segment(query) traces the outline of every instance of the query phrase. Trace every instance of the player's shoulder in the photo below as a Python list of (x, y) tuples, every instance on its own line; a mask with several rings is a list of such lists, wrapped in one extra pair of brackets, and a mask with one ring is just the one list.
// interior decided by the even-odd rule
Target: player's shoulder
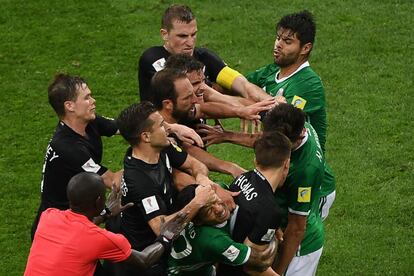
[(193, 54), (195, 58), (201, 61), (205, 59), (211, 58), (212, 57), (221, 59), (217, 53), (216, 53), (212, 50), (207, 48), (201, 47), (196, 47), (194, 50), (194, 54)]
[(144, 61), (149, 62), (154, 61), (160, 58), (168, 56), (168, 53), (163, 46), (154, 46), (145, 50), (140, 57), (140, 63)]

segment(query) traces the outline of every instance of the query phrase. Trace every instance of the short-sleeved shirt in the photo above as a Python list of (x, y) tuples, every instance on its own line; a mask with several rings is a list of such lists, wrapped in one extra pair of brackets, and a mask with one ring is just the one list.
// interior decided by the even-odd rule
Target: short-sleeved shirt
[[(151, 79), (155, 73), (163, 69), (166, 61), (171, 54), (162, 46), (155, 46), (144, 51), (139, 60), (138, 67), (138, 76), (140, 100), (143, 101), (151, 101)], [(193, 54), (194, 58), (201, 62), (205, 65), (204, 72), (207, 81), (215, 82), (219, 73), (226, 65), (220, 57), (209, 49), (196, 47)]]
[(132, 156), (132, 148), (128, 149), (124, 161), (124, 171), (121, 189), (123, 194), (122, 199), (122, 205), (131, 202), (135, 205), (122, 212), (121, 217), (121, 231), (130, 242), (133, 248), (140, 251), (152, 243), (156, 237), (148, 223), (152, 219), (158, 216), (171, 214), (173, 201), (176, 193), (174, 186), (172, 175), (172, 168), (178, 168), (186, 161), (187, 155), (180, 147), (171, 145), (161, 152), (159, 161), (155, 164), (149, 164)]
[(300, 147), (292, 151), (291, 155), (289, 171), (284, 185), (276, 190), (276, 199), (284, 214), (283, 227), (288, 224), (287, 218), (289, 213), (305, 216), (307, 217), (306, 230), (305, 235), (301, 243), (298, 253), (300, 256), (309, 254), (321, 248), (324, 242), (324, 231), (322, 221), (319, 215), (319, 204), (321, 184), (324, 178), (325, 169), (324, 164), (325, 162), (322, 151), (316, 139), (316, 132), (309, 123), (304, 123), (308, 133)]
[(278, 80), (277, 77), (281, 69), (274, 63), (258, 69), (254, 72), (247, 74), (246, 78), (251, 82), (262, 88), (264, 91), (273, 96), (281, 93), (286, 98), (287, 102), (292, 104), (297, 107), (302, 109), (307, 115), (307, 121), (310, 122), (318, 134), (323, 152), (325, 149), (326, 133), (327, 125), (326, 114), (325, 91), (320, 77), (313, 71), (308, 62), (305, 62), (293, 73), (289, 76)]
[(250, 248), (246, 245), (242, 243), (238, 243), (231, 239), (229, 232), (229, 223), (225, 222), (224, 224), (213, 226), (195, 226), (191, 222), (174, 242), (168, 261), (168, 275), (191, 276), (189, 275), (208, 276), (213, 275), (214, 268), (212, 266), (216, 263), (222, 263), (236, 266), (245, 264), (249, 258), (250, 254)]
[(94, 224), (85, 216), (74, 212), (70, 210), (63, 211), (55, 208), (50, 208), (42, 213), (38, 227), (30, 252), (25, 272), (25, 275), (83, 275), (93, 275), (98, 260), (103, 259), (118, 262), (126, 260), (131, 255), (131, 246), (125, 237), (120, 234), (116, 234), (100, 228)]
[(40, 212), (48, 208), (69, 209), (68, 200), (66, 194), (66, 188), (69, 181), (73, 176), (81, 172), (93, 172), (100, 175), (104, 174), (107, 170), (106, 166), (101, 165), (102, 157), (102, 143), (101, 136), (113, 136), (117, 131), (117, 125), (115, 120), (106, 118), (96, 115), (96, 119), (88, 124), (86, 128), (86, 137), (77, 133), (64, 123), (60, 121), (57, 126), (53, 137), (47, 147), (42, 173), (41, 190), (41, 208)]
[[(254, 170), (245, 173), (236, 178), (230, 186), (230, 190), (236, 192), (240, 191), (240, 194), (235, 198), (235, 202), (238, 206), (235, 211), (236, 215), (234, 226), (231, 226), (231, 234), (235, 242), (243, 243), (247, 237), (253, 243), (261, 245), (267, 244), (271, 241), (280, 225), (281, 221), (281, 211), (276, 202), (272, 188), (270, 184), (264, 176), (258, 170)], [(243, 270), (242, 266), (230, 266), (220, 264), (218, 269), (219, 275), (246, 275)]]

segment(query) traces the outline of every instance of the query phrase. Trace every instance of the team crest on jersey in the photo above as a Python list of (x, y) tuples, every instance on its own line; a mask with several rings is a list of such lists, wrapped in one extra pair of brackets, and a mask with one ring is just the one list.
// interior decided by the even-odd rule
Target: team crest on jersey
[(152, 65), (157, 72), (162, 70), (163, 68), (164, 70), (166, 60), (164, 59), (166, 58), (163, 58), (156, 60)]
[(142, 203), (146, 213), (147, 214), (151, 213), (160, 209), (156, 199), (155, 196), (152, 196), (142, 199)]
[(291, 104), (296, 107), (303, 110), (305, 106), (307, 101), (304, 99), (296, 95), (295, 95), (292, 100)]
[(268, 229), (266, 234), (262, 236), (261, 241), (266, 242), (270, 242), (273, 238), (275, 235), (275, 229)]
[(230, 260), (232, 262), (237, 258), (240, 252), (240, 250), (235, 247), (236, 246), (231, 245), (221, 254)]
[(87, 162), (82, 165), (82, 168), (87, 172), (92, 172), (97, 173), (101, 167), (98, 163), (97, 165), (91, 157)]
[(298, 190), (298, 196), (297, 201), (300, 202), (305, 203), (309, 203), (311, 198), (311, 187), (299, 187)]

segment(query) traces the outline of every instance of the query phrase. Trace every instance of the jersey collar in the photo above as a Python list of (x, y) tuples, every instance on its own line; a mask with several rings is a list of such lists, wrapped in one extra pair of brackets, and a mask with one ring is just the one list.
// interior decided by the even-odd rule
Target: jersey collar
[(301, 70), (305, 68), (310, 66), (309, 62), (307, 60), (306, 62), (302, 64), (291, 74), (290, 75), (278, 80), (277, 77), (279, 75), (280, 71), (280, 68), (278, 71), (275, 75), (275, 81), (276, 83), (280, 83), (286, 80), (291, 77), (297, 73)]
[(296, 149), (292, 150), (295, 151), (299, 149), (307, 142), (308, 138), (308, 133), (306, 130), (304, 138), (303, 138), (301, 143)]

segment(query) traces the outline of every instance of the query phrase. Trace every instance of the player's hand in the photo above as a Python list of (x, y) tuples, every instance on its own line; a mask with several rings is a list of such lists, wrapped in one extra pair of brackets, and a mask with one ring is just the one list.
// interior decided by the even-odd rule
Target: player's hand
[(274, 97), (274, 98), (276, 102), (276, 104), (284, 103), (288, 103), (287, 102), (285, 97), (281, 95), (278, 95)]
[(169, 241), (171, 241), (177, 238), (184, 228), (186, 227), (187, 223), (186, 223), (188, 216), (188, 212), (186, 212), (180, 211), (171, 219), (167, 222), (166, 223), (164, 217), (161, 218), (160, 234), (164, 237)]
[(216, 197), (216, 195), (211, 185), (207, 184), (199, 184), (196, 189), (195, 192), (195, 198), (192, 200), (195, 200), (196, 204), (197, 204), (201, 207), (211, 202), (213, 202)]
[(284, 233), (283, 232), (280, 228), (276, 230), (275, 235), (276, 240), (280, 243), (283, 242), (284, 239), (283, 238)]
[(111, 211), (111, 217), (114, 217), (126, 209), (131, 207), (135, 204), (133, 203), (127, 203), (126, 205), (122, 205), (121, 202), (122, 194), (119, 186), (113, 185), (109, 196), (106, 203), (106, 207)]
[(180, 124), (167, 124), (167, 128), (168, 132), (172, 132), (176, 135), (178, 139), (184, 142), (191, 144), (195, 144), (200, 147), (203, 147), (204, 144), (200, 136), (198, 135), (196, 131), (191, 128), (188, 127)]
[(272, 97), (267, 99), (248, 106), (241, 107), (237, 107), (237, 113), (239, 118), (249, 120), (260, 120), (261, 117), (258, 113), (262, 111), (265, 111), (270, 109), (276, 105), (276, 99)]
[(234, 192), (227, 190), (216, 184), (215, 189), (215, 191), (217, 195), (226, 205), (229, 210), (232, 211), (236, 208), (236, 205), (234, 201), (233, 197), (237, 196), (241, 193), (239, 192)]
[(269, 267), (272, 265), (277, 252), (277, 241), (273, 238), (266, 248), (264, 250), (261, 255), (261, 261), (263, 265), (263, 267)]
[[(197, 132), (204, 135), (202, 139), (204, 142), (206, 147), (207, 147), (214, 144), (219, 144), (225, 142), (227, 139), (228, 131), (225, 131), (221, 124), (220, 123), (213, 126), (211, 126), (204, 124), (197, 125)], [(219, 122), (217, 119), (215, 123)]]

